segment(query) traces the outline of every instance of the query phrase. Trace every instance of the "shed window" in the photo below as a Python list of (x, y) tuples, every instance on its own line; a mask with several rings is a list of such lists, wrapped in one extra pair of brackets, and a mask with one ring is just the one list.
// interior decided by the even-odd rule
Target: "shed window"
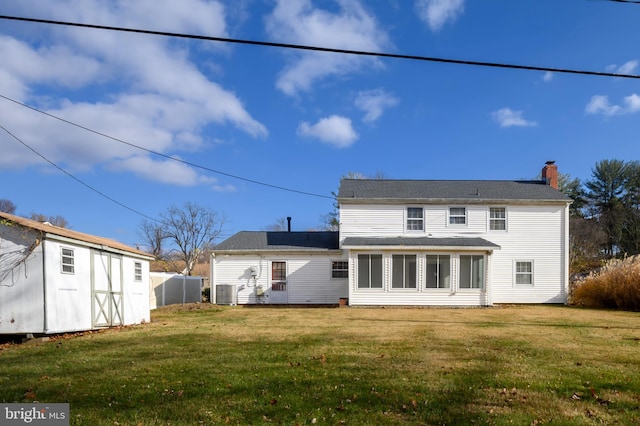
[(533, 285), (533, 261), (515, 261), (515, 281), (516, 285)]
[(490, 230), (506, 230), (506, 209), (503, 207), (490, 207)]
[(459, 280), (459, 287), (462, 289), (480, 289), (484, 288), (484, 255), (460, 255)]
[(451, 207), (449, 210), (449, 223), (453, 225), (464, 225), (467, 223), (466, 218), (466, 207)]
[(135, 262), (134, 265), (134, 281), (139, 282), (143, 281), (142, 280), (142, 263), (140, 262)]
[(415, 289), (417, 281), (416, 255), (392, 255), (392, 288), (410, 288)]
[(64, 273), (75, 274), (74, 255), (74, 249), (62, 248), (61, 253), (61, 264), (62, 272)]
[(332, 278), (348, 278), (348, 261), (332, 261)]
[(360, 254), (358, 257), (358, 288), (382, 288), (382, 254)]
[(406, 229), (409, 231), (420, 231), (424, 230), (424, 211), (422, 208), (410, 207), (407, 210), (407, 224)]

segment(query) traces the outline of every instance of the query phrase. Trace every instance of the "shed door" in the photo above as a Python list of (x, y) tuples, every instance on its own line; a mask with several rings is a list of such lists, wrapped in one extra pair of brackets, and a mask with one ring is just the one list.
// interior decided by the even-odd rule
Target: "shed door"
[(122, 258), (117, 256), (98, 252), (93, 252), (92, 258), (93, 290), (92, 305), (93, 327), (102, 327), (118, 325), (123, 324), (122, 311), (123, 304), (122, 293)]
[(281, 304), (288, 303), (288, 293), (287, 289), (288, 285), (287, 280), (287, 266), (286, 262), (279, 262), (273, 261), (271, 269), (271, 286), (270, 303), (275, 304)]

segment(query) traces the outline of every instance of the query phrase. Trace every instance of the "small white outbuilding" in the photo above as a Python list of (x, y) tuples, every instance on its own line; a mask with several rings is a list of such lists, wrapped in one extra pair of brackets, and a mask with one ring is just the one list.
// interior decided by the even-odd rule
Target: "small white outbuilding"
[(107, 327), (142, 323), (150, 321), (149, 292), (149, 264), (153, 256), (113, 240), (95, 236), (0, 212), (0, 334), (50, 334), (90, 330)]

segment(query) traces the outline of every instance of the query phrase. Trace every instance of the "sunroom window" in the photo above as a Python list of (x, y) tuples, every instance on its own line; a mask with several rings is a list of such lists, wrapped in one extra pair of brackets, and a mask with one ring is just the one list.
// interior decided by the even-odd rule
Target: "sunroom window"
[(382, 288), (382, 254), (360, 254), (358, 257), (358, 288)]
[(409, 288), (416, 289), (417, 280), (416, 255), (392, 255), (392, 288)]
[(451, 282), (451, 257), (448, 255), (426, 255), (426, 288), (450, 288)]
[(480, 289), (484, 288), (484, 255), (460, 255), (459, 280), (459, 288), (464, 289)]

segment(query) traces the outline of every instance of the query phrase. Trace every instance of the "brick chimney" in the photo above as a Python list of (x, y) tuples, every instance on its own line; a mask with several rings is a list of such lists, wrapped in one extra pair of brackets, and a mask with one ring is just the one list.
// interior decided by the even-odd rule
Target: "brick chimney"
[(542, 180), (552, 187), (558, 190), (558, 170), (556, 164), (555, 166), (555, 161), (547, 161), (544, 166), (542, 170)]

